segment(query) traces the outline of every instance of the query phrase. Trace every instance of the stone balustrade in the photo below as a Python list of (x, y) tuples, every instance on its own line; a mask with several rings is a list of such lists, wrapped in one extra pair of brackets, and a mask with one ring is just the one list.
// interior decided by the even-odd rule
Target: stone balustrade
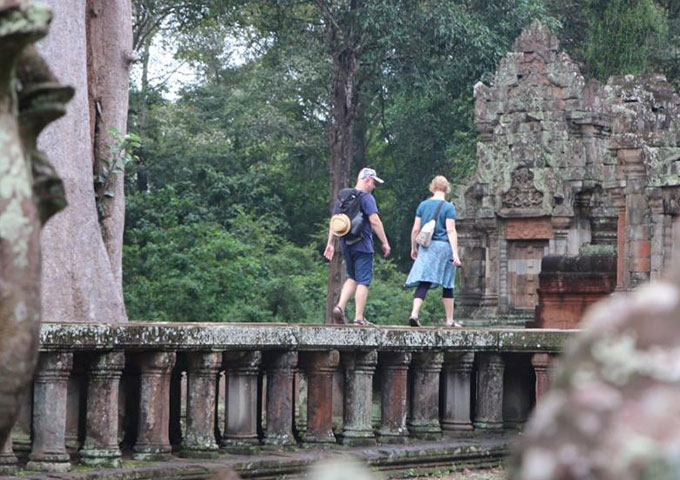
[(40, 356), (31, 397), (15, 429), (14, 442), (0, 447), (0, 472), (8, 472), (19, 467), (32, 470), (65, 472), (78, 463), (94, 466), (119, 467), (123, 458), (147, 461), (182, 457), (211, 458), (236, 452), (243, 454), (295, 446), (322, 448), (332, 445), (365, 446), (393, 443), (408, 443), (499, 432), (526, 416), (549, 383), (550, 362), (573, 331), (552, 330), (471, 329), (333, 326), (314, 325), (202, 323), (131, 323), (120, 325), (94, 324), (46, 324), (42, 326)]

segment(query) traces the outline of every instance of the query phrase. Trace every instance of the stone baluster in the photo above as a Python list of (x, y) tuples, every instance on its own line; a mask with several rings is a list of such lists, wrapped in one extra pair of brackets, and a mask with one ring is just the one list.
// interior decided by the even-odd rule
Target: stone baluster
[(440, 396), (440, 377), (444, 356), (442, 352), (423, 352), (414, 354), (411, 368), (412, 378), (410, 396), (410, 415), (407, 425), (411, 435), (420, 439), (438, 439), (441, 435), (439, 402)]
[(548, 391), (552, 380), (553, 369), (552, 365), (554, 356), (548, 353), (537, 353), (532, 356), (531, 362), (534, 369), (536, 381), (535, 388), (536, 404), (538, 404)]
[(0, 445), (0, 475), (10, 475), (16, 472), (18, 464), (18, 460), (13, 451), (12, 446), (12, 435), (10, 434), (2, 445)]
[(301, 366), (307, 373), (307, 428), (302, 438), (303, 442), (310, 444), (333, 444), (336, 440), (333, 431), (332, 388), (333, 376), (339, 362), (339, 353), (336, 349), (326, 352), (306, 352), (301, 355)]
[(125, 363), (124, 352), (108, 352), (97, 355), (90, 364), (87, 397), (86, 424), (86, 438), (81, 453), (82, 462), (87, 465), (113, 467), (118, 468), (121, 463), (121, 452), (118, 445), (118, 418), (119, 396), (119, 383)]
[(176, 354), (172, 352), (146, 352), (139, 355), (140, 381), (140, 400), (137, 441), (135, 445), (133, 458), (140, 460), (166, 459), (171, 451), (169, 436), (170, 410), (170, 380), (171, 372), (176, 360)]
[(181, 455), (186, 457), (201, 458), (212, 458), (217, 456), (218, 447), (215, 437), (215, 407), (217, 396), (217, 378), (222, 361), (222, 354), (213, 352), (188, 352), (187, 357), (187, 406), (186, 433), (183, 440)]
[(343, 353), (343, 362), (345, 374), (345, 399), (343, 428), (340, 443), (353, 446), (366, 446), (375, 445), (376, 441), (372, 425), (373, 376), (377, 363), (378, 355), (376, 351), (356, 351)]
[(262, 355), (258, 350), (249, 352), (225, 352), (223, 358), (226, 375), (226, 393), (225, 404), (226, 410), (225, 429), (221, 444), (226, 450), (235, 453), (254, 453), (259, 443), (257, 427), (258, 427), (258, 377), (262, 360)]
[(408, 430), (406, 425), (407, 409), (408, 368), (411, 361), (411, 354), (402, 352), (380, 352), (379, 357), (379, 363), (381, 374), (381, 425), (378, 432), (378, 440), (382, 443), (406, 443), (408, 439)]
[(65, 472), (71, 469), (70, 456), (66, 450), (65, 441), (67, 388), (69, 375), (73, 365), (73, 354), (68, 352), (45, 352), (40, 355), (34, 381), (33, 422), (33, 441), (32, 448), (27, 465), (27, 469), (54, 472)]
[(474, 360), (474, 352), (453, 352), (445, 355), (442, 379), (443, 403), (444, 411), (442, 417), (442, 430), (446, 433), (469, 431), (473, 429), (471, 418), (471, 376)]
[(503, 419), (502, 415), (503, 399), (503, 385), (504, 363), (503, 359), (500, 354), (488, 353), (478, 353), (476, 356), (478, 363), (477, 367), (476, 412), (476, 417), (473, 425), (477, 429), (494, 431), (503, 429)]
[(32, 441), (31, 440), (32, 409), (33, 395), (33, 386), (31, 383), (21, 395), (19, 413), (12, 430), (12, 449), (19, 457), (26, 456), (30, 453)]
[(294, 373), (298, 360), (298, 351), (272, 351), (264, 353), (263, 360), (267, 375), (266, 400), (266, 429), (263, 440), (265, 445), (282, 446), (292, 445), (296, 443), (293, 433), (293, 385)]

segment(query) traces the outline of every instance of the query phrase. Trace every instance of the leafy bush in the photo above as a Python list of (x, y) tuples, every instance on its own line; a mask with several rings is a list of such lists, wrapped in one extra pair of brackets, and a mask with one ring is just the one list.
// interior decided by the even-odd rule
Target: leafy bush
[(314, 261), (311, 249), (294, 246), (268, 230), (266, 226), (242, 214), (235, 220), (229, 231), (214, 223), (200, 222), (162, 227), (151, 225), (128, 230), (124, 254), (124, 272), (125, 298), (129, 316), (132, 320), (163, 321), (322, 322), (326, 283), (326, 272), (319, 259)]
[[(225, 228), (214, 222), (179, 223), (173, 215), (165, 214), (161, 226), (151, 218), (144, 221), (138, 220), (137, 227), (127, 230), (124, 254), (124, 272), (125, 298), (129, 316), (133, 320), (191, 322), (202, 321), (324, 323), (328, 267), (316, 242), (302, 248), (294, 245), (272, 231), (270, 225), (241, 213)], [(382, 325), (405, 325), (411, 308), (412, 290), (403, 289), (404, 275), (392, 260), (384, 260), (376, 253), (375, 273), (365, 314), (368, 319)], [(440, 321), (444, 315), (439, 297), (441, 289), (431, 292), (421, 311), (421, 318), (426, 322)], [(353, 302), (349, 302), (348, 317), (353, 318)], [(182, 207), (182, 200), (167, 204)]]

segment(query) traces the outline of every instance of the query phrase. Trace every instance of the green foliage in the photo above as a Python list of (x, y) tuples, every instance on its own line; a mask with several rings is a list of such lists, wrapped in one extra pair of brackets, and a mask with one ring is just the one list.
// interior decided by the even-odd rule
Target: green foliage
[(584, 50), (584, 58), (592, 76), (605, 81), (609, 76), (617, 74), (634, 74), (649, 73), (656, 65), (655, 58), (662, 49), (666, 48), (668, 36), (668, 29), (665, 12), (651, 0), (588, 0), (585, 5), (590, 27)]
[[(227, 224), (227, 228), (187, 215), (192, 203), (178, 196), (172, 188), (165, 188), (144, 198), (143, 206), (150, 214), (135, 219), (135, 227), (127, 229), (124, 256), (125, 301), (130, 319), (149, 321), (221, 321), (323, 323), (326, 296), (327, 266), (322, 260), (318, 245), (299, 247), (288, 242), (272, 231), (270, 224), (241, 212)], [(403, 324), (409, 312), (412, 292), (403, 289), (404, 274), (391, 262), (377, 259), (375, 279), (366, 313), (367, 317), (382, 324)], [(432, 292), (432, 301), (425, 304), (423, 319), (443, 317), (442, 307)], [(137, 212), (141, 206), (138, 197), (134, 196), (129, 209)]]
[(274, 236), (267, 225), (244, 214), (233, 220), (228, 231), (213, 223), (202, 222), (170, 225), (160, 228), (154, 225), (135, 229), (128, 236), (124, 254), (125, 298), (129, 316), (136, 320), (163, 321), (323, 322), (326, 272), (319, 260), (313, 258), (313, 251), (282, 242)]
[(579, 250), (579, 255), (616, 255), (616, 246), (608, 245), (594, 245), (587, 243), (581, 246)]
[[(394, 253), (391, 262), (379, 259), (366, 313), (368, 319), (387, 324), (404, 324), (411, 307), (412, 292), (402, 288), (409, 265), (409, 234), (416, 204), (428, 195), (427, 187), (433, 175), (442, 174), (458, 184), (474, 169), (477, 136), (473, 121), (472, 85), (479, 79), (488, 79), (520, 30), (536, 17), (554, 25), (541, 0), (448, 0), (441, 2), (364, 2), (351, 11), (345, 3), (283, 0), (210, 2), (187, 2), (184, 18), (182, 2), (158, 0), (137, 11), (140, 21), (137, 38), (154, 34), (152, 19), (166, 12), (161, 28), (178, 57), (194, 66), (201, 75), (196, 85), (186, 88), (174, 102), (163, 98), (161, 89), (153, 89), (146, 83), (131, 93), (129, 130), (142, 138), (133, 151), (140, 158), (126, 168), (127, 210), (124, 259), (125, 295), (130, 318), (144, 320), (190, 321), (194, 320), (323, 322), (328, 269), (321, 256), (328, 222), (328, 139), (332, 70), (326, 18), (318, 5), (330, 5), (334, 16), (353, 26), (361, 61), (358, 79), (359, 105), (356, 123), (354, 172), (365, 165), (375, 166), (386, 181), (375, 193)], [(443, 319), (440, 290), (431, 292), (422, 312), (425, 322)]]
[(366, 83), (363, 102), (366, 116), (377, 120), (367, 126), (366, 164), (372, 164), (388, 182), (376, 192), (398, 266), (405, 271), (410, 265), (410, 232), (416, 206), (429, 195), (427, 188), (434, 175), (443, 174), (455, 185), (464, 182), (476, 166), (475, 150), (478, 137), (473, 121), (474, 105), (471, 86), (480, 79), (489, 80), (502, 56), (506, 54), (517, 35), (536, 17), (553, 26), (556, 21), (546, 13), (544, 2), (535, 0), (485, 1), (464, 2), (457, 0), (416, 4), (375, 7), (379, 14), (366, 21), (373, 24), (384, 51), (374, 53), (376, 73)]
[(677, 84), (680, 80), (680, 3), (675, 0), (547, 0), (549, 12), (560, 20), (561, 28), (558, 33), (563, 48), (582, 65), (585, 75), (606, 82), (610, 75), (637, 74), (656, 72), (665, 73), (669, 80)]

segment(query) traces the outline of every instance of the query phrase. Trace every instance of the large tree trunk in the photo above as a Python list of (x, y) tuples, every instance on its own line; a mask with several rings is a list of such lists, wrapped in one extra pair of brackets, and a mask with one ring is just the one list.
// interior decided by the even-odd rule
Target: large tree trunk
[[(142, 138), (146, 138), (148, 115), (148, 98), (150, 87), (148, 76), (150, 56), (151, 36), (143, 43), (141, 55), (142, 70), (138, 104), (137, 123), (138, 134)], [(148, 169), (146, 164), (138, 161), (136, 175), (137, 192), (145, 194), (148, 190)]]
[[(101, 231), (95, 200), (93, 173), (94, 158), (88, 97), (88, 72), (87, 13), (85, 0), (47, 0), (55, 15), (48, 37), (39, 44), (39, 49), (59, 80), (76, 87), (76, 94), (65, 117), (48, 127), (40, 139), (40, 146), (52, 160), (65, 185), (68, 207), (56, 216), (44, 229), (41, 241), (43, 254), (42, 293), (43, 320), (50, 322), (126, 322), (119, 272), (114, 271)], [(121, 55), (119, 42), (115, 42), (110, 47)], [(118, 0), (114, 2), (100, 2), (107, 7), (122, 3)], [(112, 94), (114, 100), (119, 91), (115, 89), (102, 95)], [(119, 62), (111, 67), (118, 70)], [(124, 38), (128, 33), (119, 32)]]
[[(359, 67), (359, 61), (356, 51), (353, 47), (349, 28), (342, 32), (343, 40), (338, 37), (340, 33), (335, 28), (331, 27), (329, 38), (333, 57), (333, 69), (332, 100), (330, 138), (330, 204), (331, 210), (340, 189), (350, 186), (350, 176), (354, 145), (353, 136), (353, 127), (356, 114), (358, 94), (356, 86), (356, 80)], [(326, 313), (326, 323), (332, 323), (332, 309), (337, 303), (342, 285), (342, 258), (338, 251), (331, 261), (328, 283)]]
[[(120, 0), (103, 2), (99, 0), (87, 0), (88, 70), (90, 110), (95, 172), (107, 174), (106, 170), (112, 168), (114, 163), (109, 147), (115, 141), (108, 132), (113, 128), (121, 135), (126, 134), (128, 103), (129, 73), (130, 57), (132, 51), (131, 4), (129, 0)], [(123, 165), (119, 163), (120, 167), (108, 172), (109, 181), (105, 192), (101, 192), (98, 205), (102, 234), (111, 265), (116, 285), (122, 285), (122, 249), (125, 211)]]

